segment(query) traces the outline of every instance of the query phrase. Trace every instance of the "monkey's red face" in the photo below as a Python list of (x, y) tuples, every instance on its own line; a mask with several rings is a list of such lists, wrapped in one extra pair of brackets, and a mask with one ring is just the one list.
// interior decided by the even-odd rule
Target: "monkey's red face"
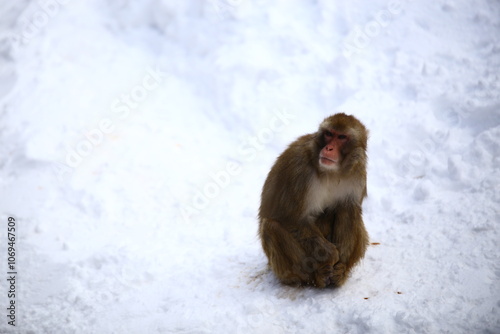
[(320, 166), (326, 169), (331, 170), (336, 170), (339, 168), (342, 161), (342, 147), (348, 142), (349, 138), (347, 134), (338, 132), (333, 130), (325, 130), (323, 133), (323, 139), (325, 144), (320, 153), (319, 158), (319, 162)]

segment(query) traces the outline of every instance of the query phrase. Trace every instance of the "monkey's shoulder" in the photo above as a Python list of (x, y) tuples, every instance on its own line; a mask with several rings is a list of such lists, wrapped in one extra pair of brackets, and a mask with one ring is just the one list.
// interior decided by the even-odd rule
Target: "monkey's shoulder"
[(285, 170), (289, 170), (298, 172), (303, 174), (305, 166), (310, 167), (313, 160), (314, 160), (315, 148), (315, 134), (309, 134), (300, 137), (293, 142), (280, 154), (275, 163), (275, 167)]
[(290, 150), (294, 151), (299, 150), (303, 151), (307, 151), (313, 148), (314, 148), (316, 141), (317, 133), (311, 133), (298, 137), (296, 140), (289, 144), (288, 148), (285, 151), (285, 152)]

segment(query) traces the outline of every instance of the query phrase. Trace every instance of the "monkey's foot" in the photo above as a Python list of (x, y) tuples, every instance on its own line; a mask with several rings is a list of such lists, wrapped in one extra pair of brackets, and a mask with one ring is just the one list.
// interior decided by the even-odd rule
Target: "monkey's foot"
[(333, 272), (333, 268), (330, 264), (326, 264), (322, 266), (315, 272), (314, 276), (313, 285), (319, 288), (323, 288), (327, 286), (332, 284)]
[(331, 278), (331, 284), (336, 286), (340, 286), (344, 283), (347, 278), (347, 275), (346, 268), (345, 264), (338, 262), (340, 263), (335, 264), (333, 267)]

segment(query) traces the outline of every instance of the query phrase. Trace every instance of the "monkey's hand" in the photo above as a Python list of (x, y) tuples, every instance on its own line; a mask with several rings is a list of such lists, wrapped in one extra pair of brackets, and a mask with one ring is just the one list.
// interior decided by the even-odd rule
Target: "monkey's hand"
[(334, 277), (334, 264), (339, 261), (339, 254), (337, 248), (331, 243), (325, 240), (316, 244), (311, 253), (309, 253), (309, 260), (313, 263), (309, 263), (309, 269), (313, 269), (311, 273), (312, 284), (320, 288), (323, 288), (333, 283)]

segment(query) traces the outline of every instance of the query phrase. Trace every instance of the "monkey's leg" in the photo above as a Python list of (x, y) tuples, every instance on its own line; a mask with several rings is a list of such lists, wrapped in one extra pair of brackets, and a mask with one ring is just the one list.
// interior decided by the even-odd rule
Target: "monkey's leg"
[(278, 222), (270, 219), (261, 219), (260, 232), (263, 248), (269, 260), (269, 265), (280, 281), (285, 284), (294, 285), (306, 284), (309, 280), (309, 276), (307, 272), (302, 269), (302, 264), (305, 257), (305, 253), (300, 245), (289, 232), (284, 229)]
[(283, 283), (295, 285), (304, 284), (310, 284), (322, 288), (332, 283), (333, 266), (338, 260), (338, 253), (334, 245), (326, 240), (315, 226), (302, 225), (301, 229), (291, 232), (287, 231), (279, 222), (264, 218), (261, 222), (260, 233), (264, 250), (269, 260), (269, 264), (277, 276)]

